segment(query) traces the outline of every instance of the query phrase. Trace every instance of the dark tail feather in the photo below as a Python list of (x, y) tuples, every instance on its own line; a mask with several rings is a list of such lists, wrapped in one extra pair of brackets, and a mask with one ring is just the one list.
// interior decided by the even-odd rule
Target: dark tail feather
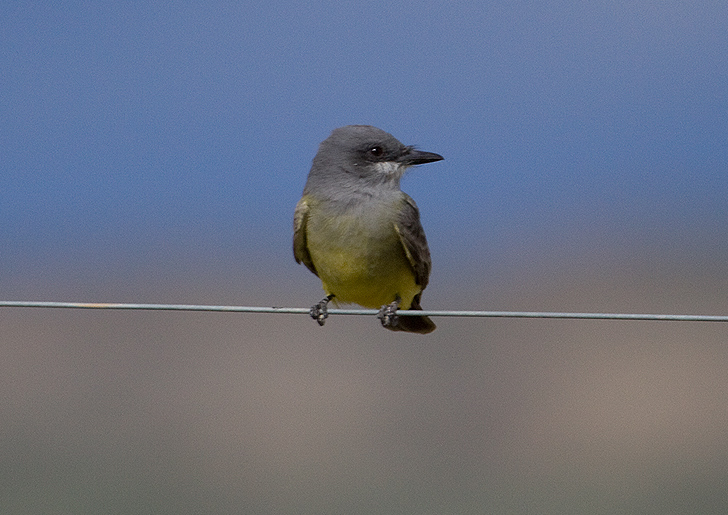
[[(387, 328), (394, 331), (402, 331), (422, 334), (426, 334), (430, 333), (436, 329), (435, 323), (427, 316), (399, 316), (397, 319), (398, 322), (396, 326)], [(409, 309), (412, 310), (422, 310), (420, 303), (421, 293), (415, 296)]]

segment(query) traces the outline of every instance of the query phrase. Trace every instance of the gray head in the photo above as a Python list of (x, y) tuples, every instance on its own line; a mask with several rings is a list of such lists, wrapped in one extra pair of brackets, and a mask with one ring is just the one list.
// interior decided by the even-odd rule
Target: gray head
[(322, 142), (316, 155), (307, 181), (306, 190), (310, 192), (313, 187), (316, 192), (326, 191), (337, 186), (344, 188), (388, 187), (398, 189), (400, 178), (410, 166), (438, 161), (443, 159), (441, 155), (417, 150), (410, 146), (406, 146), (390, 134), (373, 126), (361, 125), (350, 125), (335, 129), (327, 139)]

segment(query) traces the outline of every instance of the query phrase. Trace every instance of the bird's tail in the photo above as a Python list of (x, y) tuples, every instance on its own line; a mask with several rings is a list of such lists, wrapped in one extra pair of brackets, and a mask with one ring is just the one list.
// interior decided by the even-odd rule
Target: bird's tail
[[(402, 331), (423, 334), (427, 334), (437, 329), (435, 324), (428, 316), (399, 316), (397, 326), (387, 326), (388, 329), (395, 331)], [(421, 293), (415, 296), (409, 309), (412, 310), (422, 310), (420, 303)]]

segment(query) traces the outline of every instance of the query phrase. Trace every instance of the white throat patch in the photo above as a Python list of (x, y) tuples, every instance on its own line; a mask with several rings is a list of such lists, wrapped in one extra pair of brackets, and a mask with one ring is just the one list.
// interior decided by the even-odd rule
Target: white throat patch
[(396, 176), (401, 177), (406, 171), (407, 167), (401, 163), (396, 162), (392, 161), (387, 161), (385, 162), (379, 162), (374, 164), (375, 170), (379, 173), (389, 176)]

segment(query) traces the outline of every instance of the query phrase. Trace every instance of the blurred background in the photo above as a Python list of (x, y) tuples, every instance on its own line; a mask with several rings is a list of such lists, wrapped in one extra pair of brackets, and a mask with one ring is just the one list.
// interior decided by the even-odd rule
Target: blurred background
[[(728, 314), (728, 3), (716, 1), (534, 2), (389, 2), (12, 3), (0, 15), (0, 300), (196, 303), (308, 307), (322, 297), (320, 282), (291, 257), (292, 215), (318, 144), (338, 125), (373, 124), (446, 160), (414, 169), (402, 182), (420, 208), (433, 259), (432, 278), (422, 302), (426, 309), (463, 309)], [(297, 513), (727, 513), (728, 502), (728, 325), (704, 323), (439, 318), (437, 332), (425, 337), (384, 331), (374, 318), (335, 316), (322, 329), (305, 316), (154, 312), (118, 312), (1, 308), (0, 313), (0, 497), (6, 513)]]

